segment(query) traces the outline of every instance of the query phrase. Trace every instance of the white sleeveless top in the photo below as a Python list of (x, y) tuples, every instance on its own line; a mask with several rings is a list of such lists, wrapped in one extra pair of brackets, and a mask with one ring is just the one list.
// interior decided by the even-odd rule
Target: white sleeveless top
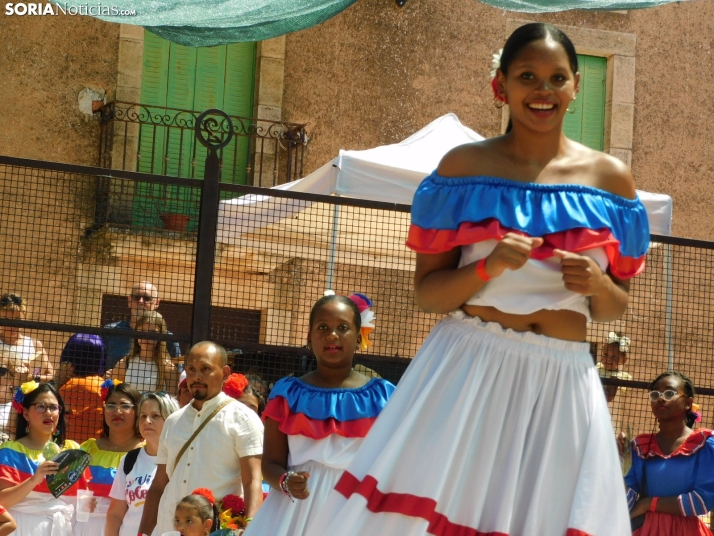
[(140, 393), (152, 392), (163, 389), (163, 386), (158, 386), (158, 368), (153, 361), (146, 362), (137, 356), (127, 359), (127, 368), (125, 376), (125, 382), (130, 383), (137, 388)]
[(37, 351), (35, 347), (33, 339), (22, 335), (18, 344), (12, 345), (6, 344), (0, 341), (0, 362), (16, 368), (24, 365), (28, 367), (32, 367), (37, 357)]
[[(518, 270), (506, 270), (499, 276), (488, 281), (479, 291), (466, 301), (466, 305), (491, 306), (505, 313), (525, 315), (544, 309), (551, 310), (570, 310), (584, 315), (590, 321), (589, 298), (565, 288), (560, 267), (560, 260), (556, 256), (541, 260), (530, 259)], [(484, 258), (490, 254), (497, 244), (497, 240), (493, 239), (461, 247), (460, 267)], [(591, 257), (604, 272), (608, 266), (607, 256), (603, 248), (595, 248), (580, 252), (581, 255)]]

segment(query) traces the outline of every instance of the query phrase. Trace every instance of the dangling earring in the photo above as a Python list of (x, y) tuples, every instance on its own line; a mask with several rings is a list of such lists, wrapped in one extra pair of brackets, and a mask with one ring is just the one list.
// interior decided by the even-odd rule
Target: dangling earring
[(29, 425), (30, 424), (26, 425), (25, 432), (25, 434), (29, 434)]
[(311, 350), (311, 346), (309, 341), (306, 345), (306, 348), (309, 350)]
[[(566, 107), (566, 112), (571, 113), (575, 113), (576, 109), (575, 108), (571, 109), (569, 105), (567, 109)], [(571, 101), (571, 103), (577, 100), (577, 95), (575, 95)]]
[(59, 428), (56, 428), (54, 432), (53, 431), (53, 435), (56, 437), (59, 437), (61, 432), (60, 432)]

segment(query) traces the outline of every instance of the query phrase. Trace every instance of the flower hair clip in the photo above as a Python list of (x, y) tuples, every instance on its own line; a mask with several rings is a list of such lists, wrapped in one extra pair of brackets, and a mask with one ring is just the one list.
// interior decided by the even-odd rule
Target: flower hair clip
[(701, 408), (699, 404), (693, 403), (691, 407), (690, 413), (695, 416), (695, 418), (694, 422), (701, 422)]
[(631, 339), (625, 336), (620, 336), (615, 332), (609, 332), (607, 344), (618, 344), (620, 352), (628, 353), (631, 345)]
[(491, 84), (494, 95), (495, 100), (502, 103), (507, 104), (507, 100), (505, 96), (500, 93), (498, 86), (497, 72), (501, 65), (501, 57), (504, 49), (500, 49), (497, 53), (493, 54), (492, 57), (491, 69), (490, 74), (492, 79)]
[(223, 385), (222, 389), (225, 394), (236, 399), (240, 397), (245, 389), (249, 385), (249, 381), (243, 374), (237, 373), (233, 373), (228, 376)]
[(120, 384), (122, 383), (120, 380), (106, 379), (100, 386), (100, 395), (103, 402), (105, 402), (108, 397), (110, 390), (112, 390)]
[(200, 495), (207, 499), (211, 504), (211, 505), (215, 505), (216, 501), (214, 496), (211, 490), (207, 488), (198, 488), (192, 491), (191, 495)]
[(20, 414), (23, 410), (23, 403), (26, 395), (30, 393), (39, 387), (39, 383), (33, 380), (23, 383), (16, 391), (13, 397), (12, 403), (12, 407)]
[(370, 309), (373, 303), (365, 294), (355, 293), (348, 297), (356, 304), (361, 316), (361, 327), (360, 331), (361, 337), (360, 349), (365, 350), (372, 344), (368, 337), (370, 333), (374, 330), (375, 326), (373, 322), (376, 317), (373, 311)]

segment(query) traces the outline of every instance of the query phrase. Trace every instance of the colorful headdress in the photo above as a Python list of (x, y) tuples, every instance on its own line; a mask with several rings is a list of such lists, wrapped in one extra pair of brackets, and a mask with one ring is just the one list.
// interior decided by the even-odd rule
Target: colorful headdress
[(16, 391), (13, 397), (12, 403), (12, 407), (20, 414), (23, 410), (23, 403), (26, 395), (32, 392), (39, 387), (39, 383), (33, 380), (23, 383)]
[(100, 386), (100, 392), (102, 401), (105, 402), (109, 395), (110, 390), (113, 390), (117, 386), (123, 382), (118, 380), (106, 379)]
[(354, 293), (348, 297), (356, 304), (361, 316), (361, 327), (360, 331), (361, 335), (361, 350), (365, 350), (372, 344), (368, 337), (369, 334), (374, 330), (375, 326), (373, 323), (376, 317), (374, 313), (370, 308), (374, 303), (365, 295), (360, 293)]
[(626, 353), (629, 351), (631, 343), (631, 339), (625, 336), (620, 336), (615, 332), (610, 331), (608, 335), (608, 339), (607, 344), (619, 344), (619, 351)]
[(219, 518), (220, 522), (220, 528), (234, 530), (245, 529), (249, 520), (250, 519), (246, 519), (245, 503), (244, 499), (236, 495), (230, 494), (224, 497), (221, 501)]
[(211, 505), (215, 505), (216, 501), (214, 496), (211, 490), (207, 488), (198, 488), (194, 490), (193, 489), (192, 495), (200, 495), (206, 498), (211, 504)]
[(701, 409), (699, 404), (693, 403), (691, 408), (690, 413), (695, 416), (695, 418), (694, 422), (701, 422)]
[(501, 56), (504, 49), (499, 49), (498, 53), (493, 54), (492, 59), (491, 70), (490, 72), (492, 79), (491, 85), (493, 90), (494, 95), (494, 99), (503, 103), (507, 105), (507, 100), (505, 96), (500, 94), (498, 87), (497, 71), (500, 67), (501, 61)]
[(242, 394), (244, 390), (248, 385), (249, 381), (243, 374), (237, 373), (232, 373), (225, 381), (222, 390), (225, 394), (233, 398), (239, 398)]

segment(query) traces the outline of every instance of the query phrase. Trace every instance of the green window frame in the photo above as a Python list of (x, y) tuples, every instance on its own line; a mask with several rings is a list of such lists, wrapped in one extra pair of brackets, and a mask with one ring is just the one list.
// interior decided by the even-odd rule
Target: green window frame
[(605, 112), (607, 61), (605, 57), (578, 55), (580, 77), (580, 90), (575, 101), (571, 102), (568, 113), (566, 113), (563, 125), (563, 129), (566, 136), (571, 139), (596, 150), (603, 150), (604, 144)]
[[(210, 47), (186, 47), (172, 42), (145, 31), (141, 94), (141, 104), (147, 107), (152, 114), (168, 115), (168, 124), (172, 124), (173, 120), (180, 112), (162, 110), (163, 107), (202, 112), (210, 108), (219, 108), (231, 116), (252, 117), (255, 77), (256, 43), (252, 42)], [(195, 141), (194, 131), (144, 124), (140, 127), (139, 158), (137, 170), (141, 172), (203, 179), (207, 150)], [(133, 225), (138, 227), (161, 228), (161, 214), (170, 213), (187, 215), (192, 220), (188, 230), (195, 229), (198, 209), (197, 202), (198, 192), (193, 189), (178, 186), (141, 183), (137, 186), (133, 214)], [(239, 136), (219, 153), (222, 165), (221, 181), (234, 184), (246, 184), (251, 139)]]

